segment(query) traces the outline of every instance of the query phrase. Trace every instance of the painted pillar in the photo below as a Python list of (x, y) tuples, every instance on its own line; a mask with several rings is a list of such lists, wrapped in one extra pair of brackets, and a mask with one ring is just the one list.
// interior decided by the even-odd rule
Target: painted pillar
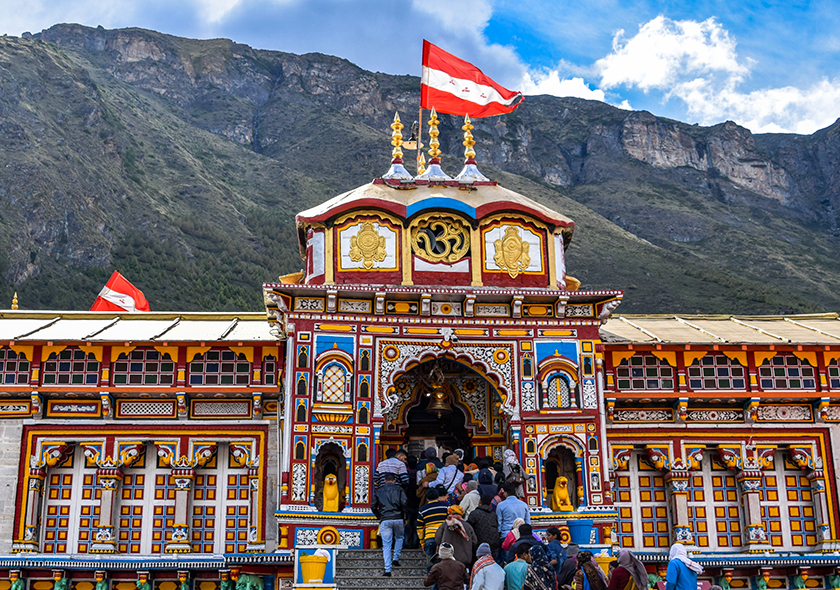
[(748, 553), (770, 551), (770, 547), (761, 514), (760, 495), (764, 473), (757, 469), (740, 470), (736, 477), (740, 494), (741, 512), (743, 524), (742, 542)]
[(90, 553), (117, 553), (117, 542), (114, 521), (114, 511), (116, 504), (116, 494), (124, 475), (121, 469), (114, 467), (98, 469), (96, 473), (97, 477), (97, 482), (100, 488), (100, 511), (97, 528), (90, 549)]
[(666, 474), (665, 479), (669, 493), (669, 501), (671, 509), (672, 525), (672, 537), (674, 542), (690, 545), (694, 544), (693, 535), (688, 512), (688, 495), (690, 471), (681, 469), (672, 469)]
[(837, 551), (838, 541), (833, 538), (830, 522), (830, 515), (825, 478), (825, 472), (821, 469), (812, 470), (807, 476), (811, 486), (813, 494), (813, 501), (815, 509), (815, 517), (817, 525), (818, 539), (817, 551), (826, 552)]
[(192, 549), (190, 543), (189, 513), (191, 488), (195, 477), (195, 470), (189, 467), (179, 467), (172, 469), (171, 474), (176, 485), (173, 529), (169, 540), (164, 547), (164, 553), (190, 553)]
[(250, 552), (264, 552), (266, 548), (265, 540), (261, 523), (262, 509), (261, 511), (260, 492), (261, 484), (259, 464), (261, 459), (258, 455), (253, 461), (249, 462), (249, 468), (248, 472), (249, 480), (249, 527), (248, 542), (246, 550)]

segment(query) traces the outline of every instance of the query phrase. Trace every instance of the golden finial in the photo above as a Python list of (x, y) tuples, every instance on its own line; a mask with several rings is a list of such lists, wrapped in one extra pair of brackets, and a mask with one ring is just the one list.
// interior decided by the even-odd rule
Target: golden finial
[(421, 152), (418, 162), (418, 175), (423, 174), (425, 171), (425, 166), (426, 162), (425, 157)]
[(17, 292), (15, 292), (12, 300), (11, 309), (14, 310), (18, 310), (18, 296)]
[(439, 158), (441, 151), (438, 149), (440, 144), (438, 140), (439, 133), (438, 128), (439, 122), (434, 106), (431, 111), (430, 118), (428, 122), (429, 127), (430, 145), (430, 149), (428, 152), (430, 156), (433, 160)]
[(404, 127), (400, 120), (398, 112), (394, 115), (394, 122), (389, 126), (393, 129), (391, 143), (394, 147), (392, 151), (392, 159), (402, 159), (403, 155), (401, 147), (403, 143), (401, 131)]
[(475, 143), (471, 130), (475, 128), (471, 123), (469, 116), (465, 114), (464, 125), (461, 127), (464, 132), (464, 140), (462, 143), (465, 147), (464, 155), (467, 160), (473, 160), (476, 154), (473, 148), (476, 142)]

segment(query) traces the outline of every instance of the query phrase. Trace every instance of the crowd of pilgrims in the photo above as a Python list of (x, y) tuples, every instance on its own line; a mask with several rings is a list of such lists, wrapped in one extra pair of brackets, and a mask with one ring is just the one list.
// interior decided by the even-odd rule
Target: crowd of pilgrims
[[(389, 449), (384, 460), (377, 466), (374, 479), (376, 490), (372, 510), (380, 521), (379, 533), (384, 559), (384, 576), (390, 577), (394, 567), (400, 567), (399, 559), (403, 548), (422, 548), (426, 554), (427, 572), (424, 584), (437, 590), (621, 590), (648, 590), (650, 582), (644, 565), (628, 550), (621, 550), (611, 563), (609, 574), (605, 574), (591, 552), (582, 550), (574, 543), (561, 544), (559, 528), (549, 526), (543, 539), (532, 530), (528, 505), (520, 499), (526, 477), (512, 450), (505, 451), (503, 465), (483, 458), (466, 465), (460, 448), (439, 458), (435, 448), (427, 448), (420, 458), (409, 456), (405, 451)], [(671, 549), (665, 590), (696, 590), (701, 566), (689, 558), (683, 545), (675, 544)]]

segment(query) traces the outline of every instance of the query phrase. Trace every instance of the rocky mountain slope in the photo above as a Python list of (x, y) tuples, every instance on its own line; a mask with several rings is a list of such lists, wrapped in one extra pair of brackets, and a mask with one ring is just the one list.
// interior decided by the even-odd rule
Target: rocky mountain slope
[[(388, 126), (395, 110), (408, 122), (415, 119), (419, 101), (419, 79), (367, 72), (340, 58), (316, 54), (302, 56), (255, 49), (226, 40), (192, 41), (138, 29), (108, 30), (58, 24), (30, 38), (0, 37), (0, 270), (2, 299), (18, 289), (24, 308), (87, 308), (114, 267), (144, 290), (154, 309), (259, 309), (259, 283), (301, 267), (293, 230), (294, 213), (382, 174), (389, 164)], [(569, 271), (589, 287), (626, 288), (624, 311), (758, 313), (840, 310), (840, 122), (811, 136), (756, 135), (730, 121), (707, 129), (582, 99), (531, 96), (511, 115), (476, 121), (477, 157), (485, 174), (574, 218), (578, 228), (568, 256)], [(441, 130), (445, 170), (456, 174), (462, 158), (460, 121), (444, 115)]]

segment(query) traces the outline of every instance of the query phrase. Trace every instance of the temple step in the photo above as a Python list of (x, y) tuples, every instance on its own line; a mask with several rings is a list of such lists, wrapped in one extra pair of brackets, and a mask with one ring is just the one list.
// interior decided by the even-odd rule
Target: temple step
[(376, 590), (395, 590), (418, 589), (423, 588), (423, 581), (426, 575), (426, 558), (423, 550), (413, 549), (402, 550), (399, 566), (392, 567), (392, 577), (383, 577), (384, 567), (382, 549), (371, 550), (345, 550), (339, 551), (336, 560), (335, 582), (340, 589), (355, 590), (361, 588), (376, 588)]

